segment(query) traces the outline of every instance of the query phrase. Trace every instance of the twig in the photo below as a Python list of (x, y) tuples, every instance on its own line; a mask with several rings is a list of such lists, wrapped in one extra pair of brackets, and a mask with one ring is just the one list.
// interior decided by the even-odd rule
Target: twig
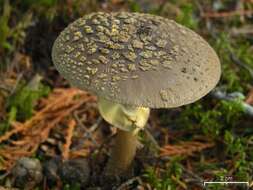
[[(96, 151), (97, 152), (101, 152), (99, 151), (103, 150), (104, 146), (109, 144), (109, 143), (116, 135), (117, 134), (112, 134), (108, 136), (100, 145)], [(110, 156), (110, 153), (106, 151), (105, 154), (108, 156)]]
[(90, 133), (95, 132), (93, 131), (97, 131), (96, 130), (101, 122), (102, 122), (103, 119), (100, 115), (99, 117), (95, 123), (88, 129)]
[(86, 127), (81, 121), (76, 112), (74, 114), (74, 117), (78, 124), (79, 125), (85, 130), (85, 134), (84, 138), (86, 138), (90, 139), (95, 146), (98, 146), (98, 144), (94, 138), (92, 137), (92, 133), (95, 129), (96, 126), (96, 129), (101, 121), (100, 119), (98, 123), (98, 121), (94, 124), (93, 129), (92, 131), (88, 130)]
[(247, 70), (250, 74), (253, 79), (253, 71), (249, 66), (245, 64), (236, 56), (235, 56), (231, 50), (228, 50), (229, 56), (230, 54), (230, 59), (236, 64), (242, 67)]

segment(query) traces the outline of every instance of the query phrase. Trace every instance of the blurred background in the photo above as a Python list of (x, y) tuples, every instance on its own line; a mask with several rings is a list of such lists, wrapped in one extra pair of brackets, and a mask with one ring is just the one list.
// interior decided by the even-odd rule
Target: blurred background
[[(219, 190), (228, 189), (237, 190), (250, 188), (253, 184), (253, 90), (252, 86), (253, 76), (253, 0), (93, 0), (0, 0), (0, 172), (0, 189), (8, 189), (15, 187), (22, 189), (120, 189), (199, 190), (203, 189), (203, 181), (241, 181), (249, 184), (209, 184), (208, 189)], [(202, 36), (216, 51), (221, 61), (222, 71), (221, 79), (215, 90), (199, 101), (190, 105), (168, 110), (152, 110), (146, 130), (141, 133), (141, 142), (146, 146), (137, 153), (135, 168), (131, 175), (124, 179), (104, 185), (98, 178), (108, 157), (107, 153), (110, 147), (111, 138), (115, 131), (106, 124), (99, 116), (96, 104), (96, 98), (92, 95), (73, 88), (60, 76), (52, 64), (51, 55), (52, 44), (58, 35), (69, 23), (86, 14), (97, 11), (111, 12), (116, 11), (143, 12), (162, 16), (175, 21), (193, 30)]]

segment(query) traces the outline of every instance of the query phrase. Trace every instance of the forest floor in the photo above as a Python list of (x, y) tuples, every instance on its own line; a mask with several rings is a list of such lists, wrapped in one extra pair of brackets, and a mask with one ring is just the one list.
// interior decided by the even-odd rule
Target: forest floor
[[(91, 189), (133, 189), (180, 190), (200, 190), (204, 189), (217, 190), (236, 190), (253, 189), (253, 106), (253, 90), (252, 86), (253, 76), (253, 0), (247, 0), (170, 0), (142, 0), (136, 1), (110, 0), (39, 0), (35, 1), (29, 0), (0, 0), (0, 189), (34, 189), (38, 190), (61, 189), (68, 190)], [(52, 44), (61, 31), (71, 22), (84, 15), (96, 11), (122, 11), (150, 13), (172, 19), (196, 32), (209, 42), (216, 51), (220, 59), (222, 68), (222, 75), (219, 83), (213, 91), (203, 98), (195, 103), (177, 108), (152, 110), (145, 130), (140, 133), (140, 140), (144, 148), (138, 150), (131, 174), (124, 178), (105, 184), (100, 176), (108, 157), (108, 153), (113, 141), (115, 129), (105, 122), (99, 115), (96, 102), (96, 97), (89, 93), (73, 88), (58, 73), (52, 64), (51, 53)], [(209, 184), (204, 187), (204, 181), (223, 181), (230, 182), (235, 181), (248, 182), (244, 184)]]

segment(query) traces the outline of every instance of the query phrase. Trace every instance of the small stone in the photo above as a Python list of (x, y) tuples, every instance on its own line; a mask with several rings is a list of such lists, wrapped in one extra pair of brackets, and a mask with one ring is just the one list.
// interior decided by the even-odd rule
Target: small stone
[(15, 186), (24, 189), (34, 189), (36, 185), (40, 183), (42, 181), (43, 177), (42, 170), (42, 166), (39, 160), (37, 159), (25, 157), (21, 157), (16, 163), (15, 166), (11, 169), (11, 173), (13, 178), (13, 186)]
[(80, 158), (75, 158), (77, 159), (73, 159), (63, 162), (62, 167), (59, 168), (59, 174), (62, 180), (70, 185), (79, 183), (83, 188), (89, 182), (90, 170), (89, 164), (87, 160), (88, 159)]

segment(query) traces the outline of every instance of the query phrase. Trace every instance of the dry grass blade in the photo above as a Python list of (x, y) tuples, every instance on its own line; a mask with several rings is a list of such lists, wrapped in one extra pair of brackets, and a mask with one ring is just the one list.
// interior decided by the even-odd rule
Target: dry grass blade
[(195, 152), (199, 152), (203, 150), (214, 146), (214, 143), (212, 143), (206, 142), (206, 143), (194, 141), (189, 141), (191, 142), (183, 142), (177, 145), (166, 145), (160, 149), (160, 156), (168, 156), (185, 155), (191, 155)]

